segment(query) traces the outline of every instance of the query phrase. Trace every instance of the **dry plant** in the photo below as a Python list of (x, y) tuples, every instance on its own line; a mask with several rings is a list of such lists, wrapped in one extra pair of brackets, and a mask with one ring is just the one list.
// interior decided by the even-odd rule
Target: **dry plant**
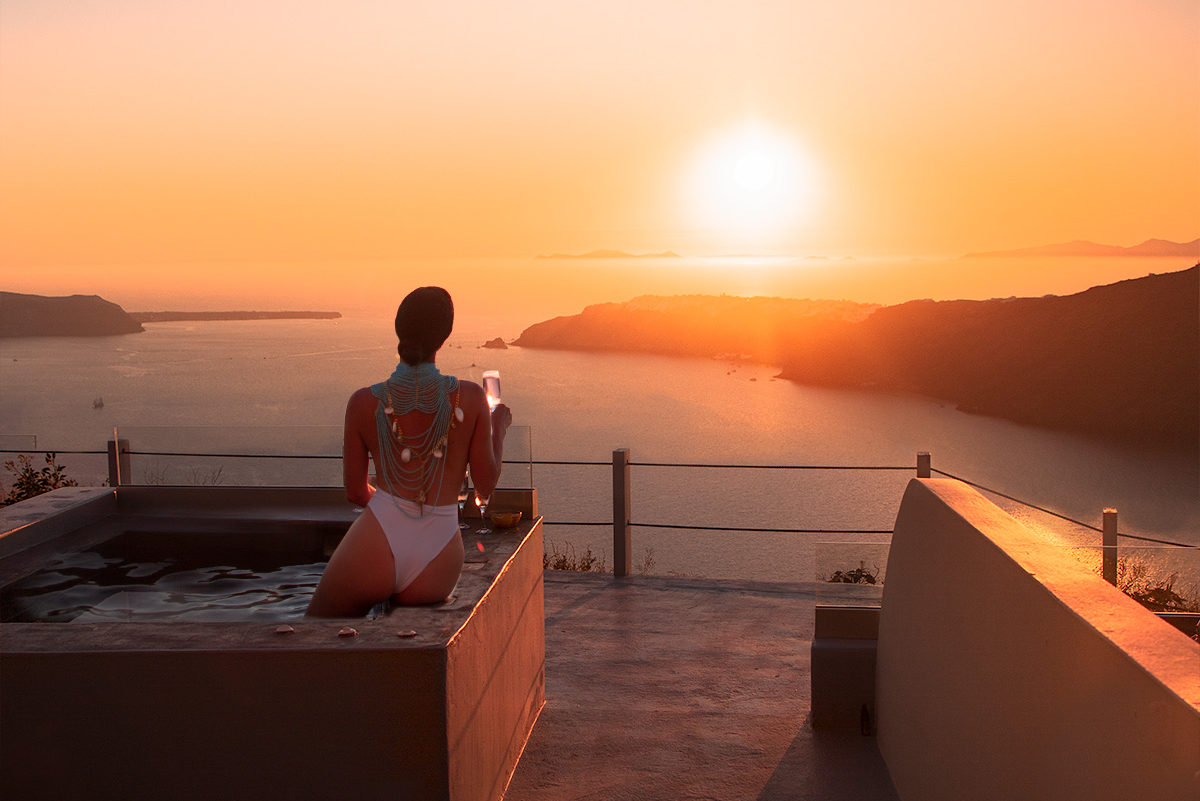
[(607, 572), (605, 558), (597, 555), (591, 551), (590, 546), (586, 547), (582, 554), (577, 554), (573, 545), (567, 543), (560, 549), (559, 544), (552, 541), (546, 541), (551, 551), (543, 553), (543, 569), (583, 572), (593, 572), (602, 573)]
[(1200, 596), (1195, 585), (1180, 585), (1178, 572), (1167, 572), (1144, 558), (1129, 555), (1117, 557), (1117, 588), (1152, 611), (1161, 612), (1200, 612)]

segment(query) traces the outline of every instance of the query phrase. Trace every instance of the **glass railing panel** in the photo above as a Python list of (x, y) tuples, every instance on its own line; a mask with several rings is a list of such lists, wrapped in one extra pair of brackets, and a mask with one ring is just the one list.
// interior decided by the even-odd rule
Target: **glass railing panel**
[(537, 486), (534, 482), (534, 470), (531, 462), (533, 458), (532, 427), (527, 425), (511, 425), (507, 432), (504, 448), (504, 464), (499, 484), (502, 488), (528, 488)]
[[(28, 434), (0, 434), (0, 450), (36, 450), (38, 447), (38, 439), (36, 435)], [(8, 454), (5, 454), (6, 458), (10, 458)]]
[[(157, 485), (261, 486), (337, 486), (341, 484), (342, 426), (124, 426), (118, 428), (118, 437), (129, 440), (131, 483)], [(295, 458), (302, 456), (332, 457), (323, 459)], [(241, 454), (254, 454), (253, 458), (242, 457)], [(210, 455), (179, 455), (175, 454), (214, 454)]]
[(1117, 587), (1153, 611), (1170, 612), (1200, 612), (1200, 547), (1172, 547), (1168, 546), (1120, 545), (1117, 550)]
[(816, 543), (814, 559), (817, 603), (828, 605), (863, 606), (881, 606), (891, 540), (865, 536), (859, 539)]
[(1183, 547), (1156, 545), (1127, 545), (1120, 542), (1114, 552), (1106, 553), (1106, 549), (1099, 546), (1056, 546), (1062, 552), (1085, 565), (1089, 571), (1104, 578), (1106, 555), (1110, 558), (1110, 569), (1115, 568), (1116, 587), (1155, 612), (1200, 612), (1200, 546)]
[[(44, 470), (49, 470), (49, 476), (57, 475), (58, 480), (81, 486), (101, 486), (107, 481), (107, 458), (104, 452), (107, 446), (105, 442), (73, 442), (55, 441), (32, 434), (0, 434), (0, 450), (9, 452), (0, 453), (0, 498), (7, 497), (19, 474), (28, 470), (40, 473)], [(44, 451), (54, 451), (52, 461), (48, 461)], [(98, 451), (101, 453), (76, 453), (76, 451)]]

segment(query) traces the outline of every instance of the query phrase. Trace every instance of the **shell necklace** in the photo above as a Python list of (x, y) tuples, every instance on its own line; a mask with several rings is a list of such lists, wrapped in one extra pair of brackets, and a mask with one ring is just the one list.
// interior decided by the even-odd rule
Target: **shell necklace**
[[(464, 414), (459, 404), (460, 392), (458, 379), (453, 376), (443, 376), (431, 362), (413, 367), (402, 361), (388, 379), (370, 388), (373, 395), (381, 401), (375, 412), (382, 470), (391, 486), (399, 488), (405, 496), (412, 496), (420, 509), (431, 491), (434, 498), (439, 497), (445, 466), (445, 454), (449, 430), (463, 420)], [(401, 416), (414, 411), (430, 415), (429, 422), (423, 429), (411, 424), (407, 429), (401, 424)]]

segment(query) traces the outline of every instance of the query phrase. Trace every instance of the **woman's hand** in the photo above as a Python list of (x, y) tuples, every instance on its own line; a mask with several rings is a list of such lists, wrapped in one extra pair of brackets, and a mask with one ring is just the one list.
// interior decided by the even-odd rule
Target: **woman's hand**
[(471, 436), (469, 465), (472, 481), (477, 491), (482, 495), (489, 495), (499, 479), (502, 468), (505, 437), (512, 420), (512, 413), (508, 406), (499, 404), (489, 412), (484, 392), (477, 384), (469, 383), (470, 398), (467, 402), (479, 410), (474, 415), (474, 428)]
[(500, 402), (491, 412), (491, 424), (494, 436), (497, 432), (502, 436), (506, 433), (512, 421), (512, 414), (510, 408), (506, 405)]

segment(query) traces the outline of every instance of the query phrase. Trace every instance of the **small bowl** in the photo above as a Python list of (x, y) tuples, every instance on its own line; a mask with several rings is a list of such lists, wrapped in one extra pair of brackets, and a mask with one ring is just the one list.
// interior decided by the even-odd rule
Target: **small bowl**
[(512, 527), (518, 524), (522, 516), (521, 510), (513, 511), (495, 510), (488, 513), (489, 518), (492, 524), (499, 528), (505, 528)]

